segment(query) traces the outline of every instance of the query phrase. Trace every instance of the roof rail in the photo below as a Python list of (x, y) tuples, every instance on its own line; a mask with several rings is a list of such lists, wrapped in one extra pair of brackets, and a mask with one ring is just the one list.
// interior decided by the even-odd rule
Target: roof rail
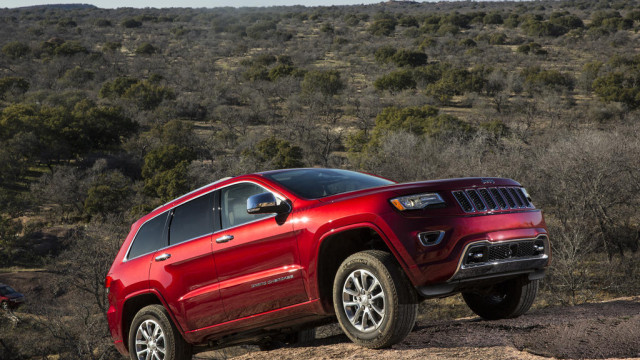
[(157, 207), (151, 212), (158, 210), (158, 209), (167, 205), (174, 201), (199, 191), (205, 188), (216, 184), (227, 180), (233, 178), (231, 177), (225, 177), (220, 179), (209, 184), (203, 186), (181, 196)]

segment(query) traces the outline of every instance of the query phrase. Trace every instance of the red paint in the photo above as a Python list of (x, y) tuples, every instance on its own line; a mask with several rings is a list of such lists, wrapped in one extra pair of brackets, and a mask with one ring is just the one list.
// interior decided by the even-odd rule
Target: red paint
[[(332, 315), (332, 310), (322, 306), (318, 284), (318, 253), (323, 241), (332, 235), (355, 228), (368, 228), (376, 232), (396, 258), (415, 287), (444, 283), (455, 274), (464, 247), (471, 242), (481, 240), (498, 241), (536, 237), (547, 233), (541, 211), (537, 209), (503, 210), (471, 215), (464, 212), (451, 194), (452, 190), (482, 188), (486, 187), (479, 178), (443, 180), (391, 185), (345, 193), (314, 200), (301, 198), (261, 174), (242, 176), (211, 185), (177, 199), (157, 209), (134, 224), (108, 274), (110, 306), (107, 315), (112, 335), (119, 351), (126, 354), (123, 309), (127, 301), (141, 294), (154, 294), (165, 307), (187, 341), (194, 344), (202, 344), (223, 336), (253, 329), (274, 329), (297, 326)], [(291, 202), (292, 211), (283, 218), (270, 217), (227, 229), (212, 229), (212, 234), (123, 262), (128, 249), (139, 227), (147, 220), (195, 197), (240, 182), (248, 181), (259, 185)], [(445, 208), (398, 212), (388, 201), (395, 197), (425, 192), (438, 192), (447, 203)], [(441, 244), (426, 248), (418, 240), (417, 233), (431, 230), (444, 230), (446, 234)], [(490, 186), (521, 186), (513, 180), (495, 178)], [(221, 243), (215, 241), (226, 235), (233, 235), (233, 241)], [(172, 255), (168, 260), (156, 261), (155, 257), (166, 253)]]

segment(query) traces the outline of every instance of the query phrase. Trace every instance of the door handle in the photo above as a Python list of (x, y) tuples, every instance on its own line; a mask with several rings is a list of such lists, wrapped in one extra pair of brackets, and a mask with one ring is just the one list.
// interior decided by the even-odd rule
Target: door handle
[(234, 236), (232, 235), (225, 235), (216, 239), (216, 243), (225, 243), (234, 239)]
[(159, 262), (160, 261), (164, 261), (170, 258), (171, 256), (171, 254), (167, 253), (165, 253), (160, 255), (156, 257), (155, 256), (155, 261)]

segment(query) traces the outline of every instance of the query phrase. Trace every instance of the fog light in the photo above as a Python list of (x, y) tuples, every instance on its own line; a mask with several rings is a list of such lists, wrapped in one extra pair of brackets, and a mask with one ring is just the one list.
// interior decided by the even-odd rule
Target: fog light
[(469, 264), (476, 264), (486, 262), (488, 252), (488, 248), (485, 246), (479, 246), (481, 247), (476, 247), (472, 248), (468, 251), (467, 256), (466, 263)]

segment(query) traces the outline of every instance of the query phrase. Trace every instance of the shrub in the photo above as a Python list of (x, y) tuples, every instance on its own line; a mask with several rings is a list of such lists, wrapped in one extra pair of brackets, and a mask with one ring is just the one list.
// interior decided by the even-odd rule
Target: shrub
[(556, 70), (543, 70), (539, 67), (535, 66), (526, 68), (522, 71), (522, 75), (524, 78), (524, 83), (528, 90), (533, 92), (542, 91), (545, 89), (566, 90), (573, 90), (575, 81), (569, 74), (562, 73)]
[(503, 19), (500, 13), (494, 12), (488, 14), (483, 17), (482, 22), (485, 24), (503, 24)]
[(2, 53), (6, 56), (13, 59), (18, 59), (23, 57), (29, 54), (30, 50), (29, 46), (19, 41), (13, 41), (6, 44), (2, 47)]
[(397, 66), (402, 67), (406, 66), (415, 67), (426, 65), (428, 58), (426, 54), (422, 52), (418, 52), (406, 50), (399, 50), (390, 58)]
[(151, 44), (147, 42), (145, 42), (136, 48), (135, 53), (141, 55), (151, 55), (156, 53), (157, 49)]
[(310, 71), (305, 74), (302, 83), (302, 90), (308, 93), (319, 92), (326, 96), (331, 96), (336, 95), (342, 91), (345, 87), (345, 84), (341, 81), (340, 73), (336, 70), (328, 70), (326, 71), (317, 70), (313, 71)]
[(416, 87), (416, 83), (412, 76), (411, 71), (407, 70), (398, 70), (390, 73), (386, 75), (380, 77), (374, 81), (374, 87), (378, 90), (388, 90), (393, 93), (394, 92), (398, 92), (407, 89), (411, 89)]
[(393, 58), (397, 51), (395, 47), (389, 46), (383, 46), (375, 50), (374, 56), (375, 60), (380, 63), (386, 63), (390, 62)]
[(188, 190), (187, 172), (189, 163), (196, 158), (194, 153), (189, 149), (172, 145), (168, 145), (150, 151), (144, 158), (144, 164), (142, 168), (142, 176), (144, 180), (144, 190), (147, 195), (157, 197), (165, 201), (176, 197), (187, 192)]
[(143, 25), (142, 22), (139, 21), (135, 19), (129, 18), (131, 19), (126, 19), (122, 21), (121, 25), (126, 28), (138, 28), (142, 26)]
[(262, 140), (256, 144), (256, 150), (250, 154), (260, 162), (269, 164), (269, 167), (279, 169), (300, 167), (304, 165), (303, 161), (303, 153), (300, 147), (293, 145), (289, 142), (272, 136)]
[(493, 45), (502, 45), (506, 43), (507, 37), (504, 33), (494, 33), (493, 35), (492, 33), (489, 39), (489, 43)]
[(6, 94), (9, 92), (17, 94), (23, 94), (28, 91), (30, 86), (28, 81), (21, 77), (5, 77), (0, 79), (0, 99), (4, 99)]
[(60, 45), (55, 48), (54, 54), (60, 56), (70, 56), (82, 53), (86, 54), (90, 52), (78, 41), (66, 41)]
[(372, 34), (378, 36), (390, 36), (395, 32), (395, 28), (397, 23), (395, 19), (391, 18), (386, 18), (384, 19), (380, 19), (376, 20), (369, 26), (368, 31)]

